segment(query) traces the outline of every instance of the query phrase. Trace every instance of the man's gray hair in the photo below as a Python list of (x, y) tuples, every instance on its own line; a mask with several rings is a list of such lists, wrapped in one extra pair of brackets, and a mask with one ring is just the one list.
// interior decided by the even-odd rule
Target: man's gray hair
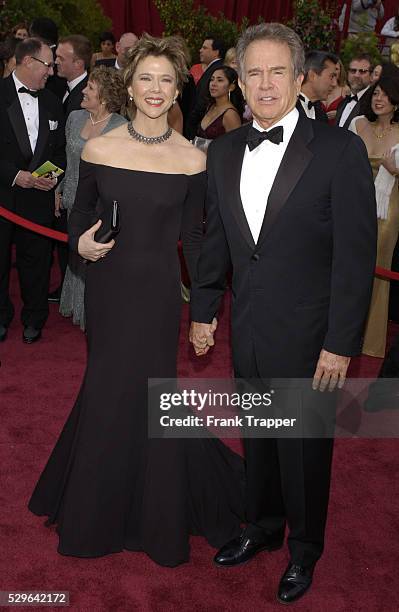
[(243, 81), (244, 73), (244, 58), (246, 50), (251, 43), (258, 41), (267, 40), (282, 44), (286, 44), (289, 48), (291, 54), (294, 77), (295, 79), (304, 72), (305, 53), (302, 42), (298, 35), (290, 28), (280, 23), (260, 23), (260, 24), (248, 27), (241, 35), (238, 41), (236, 48), (239, 76)]

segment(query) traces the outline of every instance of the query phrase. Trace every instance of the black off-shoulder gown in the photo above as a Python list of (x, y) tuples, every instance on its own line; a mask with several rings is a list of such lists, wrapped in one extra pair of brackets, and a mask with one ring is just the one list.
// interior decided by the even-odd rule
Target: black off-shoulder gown
[(95, 557), (124, 550), (144, 551), (160, 565), (174, 566), (189, 559), (189, 534), (202, 534), (217, 548), (239, 532), (242, 515), (241, 459), (216, 439), (149, 439), (147, 433), (147, 378), (175, 378), (181, 308), (180, 273), (177, 245), (180, 234), (189, 271), (193, 276), (200, 247), (206, 180), (205, 172), (194, 175), (153, 173), (98, 165), (82, 161), (77, 196), (69, 221), (70, 245), (76, 251), (79, 236), (90, 227), (97, 216), (105, 218), (113, 200), (118, 200), (121, 211), (121, 229), (114, 247), (106, 257), (88, 266), (85, 301), (87, 317), (88, 361), (84, 380), (76, 402), (30, 500), (29, 509), (35, 514), (49, 516), (48, 524), (57, 523), (60, 554), (84, 557)]

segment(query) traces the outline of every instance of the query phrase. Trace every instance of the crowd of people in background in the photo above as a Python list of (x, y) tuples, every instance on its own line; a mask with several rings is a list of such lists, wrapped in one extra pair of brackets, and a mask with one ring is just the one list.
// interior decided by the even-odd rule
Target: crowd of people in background
[[(67, 232), (67, 220), (72, 208), (79, 176), (80, 153), (88, 139), (102, 134), (131, 119), (128, 97), (123, 87), (122, 76), (128, 52), (138, 42), (137, 34), (125, 31), (117, 41), (112, 32), (103, 32), (99, 37), (99, 51), (93, 52), (92, 43), (82, 34), (73, 34), (59, 39), (56, 23), (47, 18), (37, 18), (30, 24), (18, 23), (0, 44), (0, 71), (4, 80), (13, 79), (28, 55), (39, 61), (30, 64), (33, 71), (39, 62), (47, 73), (44, 86), (55, 95), (63, 109), (64, 167), (65, 173), (51, 189), (54, 194), (54, 219), (47, 223), (60, 231)], [(378, 212), (379, 222), (378, 265), (390, 268), (399, 229), (399, 208), (395, 153), (399, 140), (399, 68), (389, 62), (375, 66), (371, 57), (365, 54), (353, 57), (346, 67), (337, 55), (321, 50), (311, 50), (306, 55), (304, 79), (296, 108), (309, 118), (354, 131), (364, 140), (376, 180), (377, 195), (390, 184), (389, 194), (384, 196), (385, 213)], [(235, 47), (226, 49), (224, 41), (210, 33), (206, 34), (198, 53), (200, 62), (192, 64), (187, 46), (186, 60), (190, 68), (188, 76), (169, 114), (169, 124), (205, 152), (213, 140), (251, 120), (251, 114), (240, 88)], [(47, 279), (42, 285), (42, 294), (30, 307), (32, 289), (20, 273), (23, 299), (29, 310), (37, 309), (42, 315), (24, 320), (24, 340), (29, 343), (41, 338), (41, 330), (48, 313), (48, 302), (60, 303), (60, 312), (85, 330), (84, 303), (85, 268), (80, 258), (70, 253), (66, 244), (58, 243), (56, 247), (60, 272), (60, 286), (48, 294), (49, 265), (40, 263), (42, 276)], [(389, 281), (376, 279), (364, 347), (365, 354), (384, 357), (388, 315)], [(374, 30), (377, 19), (383, 19), (384, 9), (381, 0), (366, 3), (352, 2), (349, 32)], [(3, 252), (0, 264), (0, 340), (5, 340), (11, 318), (8, 293), (9, 255)], [(53, 61), (47, 64), (31, 50), (32, 37), (51, 50)], [(392, 41), (399, 37), (399, 17), (395, 16), (385, 24), (382, 33)], [(347, 9), (344, 5), (341, 17), (341, 26)], [(2, 242), (1, 251), (10, 248)], [(21, 98), (31, 98), (28, 92)]]

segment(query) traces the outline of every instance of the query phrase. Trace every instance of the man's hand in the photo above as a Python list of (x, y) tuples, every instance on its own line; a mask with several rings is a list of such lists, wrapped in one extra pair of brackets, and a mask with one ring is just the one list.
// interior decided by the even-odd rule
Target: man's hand
[(217, 321), (215, 317), (211, 324), (195, 322), (192, 321), (189, 334), (189, 341), (193, 344), (195, 352), (197, 356), (205, 355), (209, 350), (209, 348), (215, 344), (214, 337), (214, 333), (217, 328)]
[(85, 259), (94, 262), (98, 261), (101, 258), (105, 257), (107, 253), (111, 250), (115, 243), (115, 239), (103, 244), (95, 241), (94, 236), (98, 229), (100, 228), (102, 221), (100, 220), (80, 236), (78, 243), (78, 253)]
[(58, 180), (49, 178), (43, 177), (39, 177), (35, 179), (34, 186), (34, 188), (45, 191), (48, 191), (55, 187), (57, 183), (57, 181)]
[(315, 390), (319, 389), (322, 393), (327, 387), (330, 392), (334, 390), (337, 385), (340, 390), (343, 386), (345, 381), (347, 371), (350, 361), (350, 357), (337, 355), (322, 349), (319, 358), (313, 380), (312, 388)]
[(32, 176), (31, 172), (20, 170), (15, 180), (15, 184), (22, 188), (33, 188), (35, 185), (36, 178)]

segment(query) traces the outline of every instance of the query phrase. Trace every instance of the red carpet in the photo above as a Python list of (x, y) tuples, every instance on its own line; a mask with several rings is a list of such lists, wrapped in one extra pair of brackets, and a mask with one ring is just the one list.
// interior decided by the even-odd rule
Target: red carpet
[[(77, 394), (85, 363), (85, 337), (69, 320), (61, 318), (54, 304), (41, 342), (30, 347), (21, 342), (22, 328), (16, 317), (10, 329), (7, 341), (0, 346), (1, 364), (0, 501), (0, 590), (70, 591), (71, 609), (89, 611), (107, 610), (118, 611), (231, 611), (282, 610), (281, 605), (275, 602), (275, 593), (279, 578), (287, 562), (286, 548), (270, 555), (266, 553), (239, 569), (221, 570), (212, 566), (213, 550), (200, 538), (193, 538), (191, 562), (174, 570), (157, 567), (145, 554), (122, 553), (99, 559), (87, 560), (62, 557), (56, 553), (57, 535), (43, 526), (43, 521), (27, 512), (26, 505), (34, 485)], [(297, 611), (333, 612), (397, 610), (397, 584), (399, 517), (398, 440), (339, 440), (336, 445), (330, 509), (325, 553), (316, 570), (314, 586), (309, 594), (294, 606)], [(212, 355), (197, 361), (186, 343), (187, 315), (185, 310), (182, 331), (179, 370), (181, 375), (216, 378), (229, 376), (231, 368), (228, 346), (228, 312), (222, 317), (217, 338), (218, 346)], [(372, 376), (378, 371), (380, 360), (363, 358), (354, 361), (352, 370), (356, 376)], [(12, 282), (14, 302), (19, 305), (19, 300), (14, 269)]]

